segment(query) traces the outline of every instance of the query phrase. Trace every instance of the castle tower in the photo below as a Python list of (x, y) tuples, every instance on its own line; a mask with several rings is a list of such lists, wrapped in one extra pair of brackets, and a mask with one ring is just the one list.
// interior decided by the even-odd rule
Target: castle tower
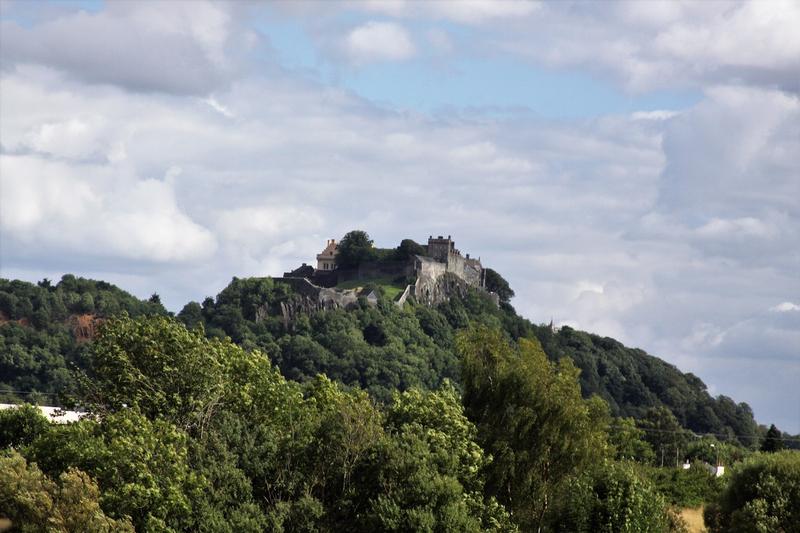
[(448, 263), (449, 255), (455, 252), (454, 243), (450, 235), (446, 239), (441, 235), (434, 239), (432, 236), (429, 236), (428, 245), (428, 256), (429, 256), (436, 260), (444, 263)]

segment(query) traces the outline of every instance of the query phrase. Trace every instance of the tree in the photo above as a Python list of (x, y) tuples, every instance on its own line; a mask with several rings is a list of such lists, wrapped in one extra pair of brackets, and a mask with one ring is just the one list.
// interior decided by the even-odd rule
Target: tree
[(632, 417), (615, 419), (610, 431), (609, 436), (610, 444), (614, 447), (617, 459), (622, 460), (626, 459), (644, 463), (652, 463), (656, 457), (652, 448), (645, 438), (645, 432), (637, 428), (635, 420)]
[(508, 303), (515, 294), (506, 280), (497, 272), (491, 268), (487, 268), (485, 271), (485, 286), (486, 290), (497, 294), (501, 302)]
[(48, 478), (35, 464), (30, 464), (16, 451), (0, 453), (0, 519), (8, 519), (15, 530), (23, 533), (44, 531), (53, 532), (68, 532), (83, 531), (91, 533), (134, 532), (133, 526), (128, 518), (114, 520), (105, 515), (99, 504), (100, 494), (97, 484), (85, 473), (76, 469), (69, 469), (60, 475), (57, 483)]
[(761, 451), (766, 452), (776, 452), (781, 450), (784, 448), (784, 444), (781, 431), (773, 424), (772, 424), (766, 434), (765, 439), (761, 447)]
[(415, 255), (426, 255), (426, 248), (411, 239), (403, 239), (398, 247), (394, 251), (394, 260), (403, 261)]
[(38, 408), (32, 405), (25, 404), (16, 408), (0, 410), (0, 449), (11, 447), (17, 448), (29, 444), (38, 436), (45, 433), (49, 430), (50, 424), (46, 417), (43, 416)]
[(481, 327), (460, 334), (456, 343), (463, 360), (462, 375), (465, 409), (468, 417), (477, 425), (479, 440), (485, 451), (494, 458), (488, 470), (487, 489), (509, 508), (521, 529), (531, 531), (542, 528), (553, 496), (557, 489), (585, 468), (610, 453), (606, 440), (607, 405), (598, 398), (583, 400), (577, 379), (579, 371), (569, 360), (564, 359), (557, 363), (549, 362), (537, 340), (520, 339), (517, 345), (508, 343), (499, 331)]
[(82, 295), (80, 300), (80, 304), (78, 310), (83, 313), (93, 313), (95, 310), (95, 303), (92, 294), (87, 292)]
[(105, 513), (116, 518), (130, 517), (138, 531), (166, 531), (193, 529), (192, 502), (202, 490), (202, 479), (193, 471), (188, 462), (188, 435), (164, 420), (151, 421), (131, 408), (103, 417), (100, 422), (87, 419), (75, 423), (56, 426), (33, 442), (25, 453), (47, 474), (54, 478), (76, 467), (96, 480), (101, 490), (100, 503)]
[(466, 417), (457, 393), (448, 382), (440, 390), (432, 392), (415, 389), (394, 394), (392, 404), (387, 410), (386, 435), (373, 449), (358, 472), (359, 476), (356, 491), (366, 512), (355, 514), (359, 531), (434, 531), (449, 532), (516, 531), (505, 508), (492, 497), (486, 497), (484, 491), (485, 467), (491, 462), (475, 440), (477, 436), (476, 428)]
[(704, 515), (706, 525), (711, 533), (779, 532), (790, 533), (800, 533), (800, 453), (793, 451), (781, 451), (767, 454), (758, 454), (745, 461), (732, 471), (728, 485), (716, 501), (707, 506)]
[(199, 325), (203, 325), (204, 323), (203, 310), (199, 303), (192, 301), (184, 306), (177, 316), (178, 319), (185, 324), (188, 329), (193, 329)]
[(376, 256), (372, 241), (366, 232), (359, 230), (354, 230), (347, 233), (342, 239), (338, 245), (337, 249), (336, 262), (337, 266), (345, 268), (352, 268), (356, 267), (363, 262), (374, 260)]
[(86, 396), (96, 411), (113, 411), (130, 408), (137, 408), (150, 419), (161, 416), (185, 429), (200, 426), (225, 392), (222, 360), (228, 352), (241, 352), (241, 348), (234, 346), (228, 341), (206, 340), (199, 331), (188, 331), (182, 324), (171, 318), (159, 317), (133, 319), (126, 317), (110, 319), (101, 327), (100, 332), (92, 346), (91, 369), (91, 380), (85, 381)]
[(549, 530), (555, 533), (660, 533), (670, 529), (670, 518), (667, 503), (650, 482), (640, 477), (632, 464), (608, 461), (596, 466), (580, 476), (561, 491), (555, 501)]
[(680, 424), (676, 418), (668, 408), (662, 406), (655, 408), (650, 408), (639, 422), (639, 426), (645, 431), (645, 439), (649, 442), (656, 454), (656, 461), (662, 466), (670, 464), (673, 456), (678, 456), (682, 448), (685, 452), (689, 439), (689, 434)]

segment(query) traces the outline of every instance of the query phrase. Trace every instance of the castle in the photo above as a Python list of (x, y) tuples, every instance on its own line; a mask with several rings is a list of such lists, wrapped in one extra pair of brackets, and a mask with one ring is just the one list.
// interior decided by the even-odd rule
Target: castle
[[(335, 239), (328, 239), (325, 247), (316, 257), (316, 268), (306, 264), (295, 270), (284, 274), (284, 281), (293, 280), (291, 284), (306, 283), (319, 289), (319, 300), (335, 298), (331, 291), (336, 291), (335, 300), (339, 301), (347, 290), (332, 289), (341, 283), (357, 280), (391, 279), (412, 281), (396, 301), (401, 306), (410, 295), (418, 301), (430, 305), (435, 305), (447, 300), (452, 294), (465, 292), (468, 287), (485, 290), (485, 272), (480, 260), (461, 253), (450, 235), (446, 237), (440, 235), (436, 237), (429, 236), (427, 245), (422, 247), (425, 253), (412, 255), (405, 260), (387, 260), (361, 263), (357, 268), (340, 268), (335, 264), (339, 246)], [(489, 292), (490, 297), (497, 303), (497, 296)]]
[(464, 257), (459, 250), (455, 248), (455, 244), (450, 235), (446, 239), (441, 236), (434, 238), (429, 236), (427, 247), (428, 256), (436, 261), (446, 264), (446, 271), (454, 274), (470, 285), (475, 287), (484, 288), (485, 284), (485, 277), (484, 270), (479, 259), (471, 258), (469, 252)]

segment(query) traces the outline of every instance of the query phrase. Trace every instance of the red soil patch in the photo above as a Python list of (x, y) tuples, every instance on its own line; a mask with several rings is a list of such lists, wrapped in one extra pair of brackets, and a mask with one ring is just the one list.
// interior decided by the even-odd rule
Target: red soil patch
[(83, 314), (81, 315), (72, 315), (69, 320), (72, 330), (77, 342), (86, 342), (92, 340), (96, 335), (98, 327), (104, 320), (92, 314)]

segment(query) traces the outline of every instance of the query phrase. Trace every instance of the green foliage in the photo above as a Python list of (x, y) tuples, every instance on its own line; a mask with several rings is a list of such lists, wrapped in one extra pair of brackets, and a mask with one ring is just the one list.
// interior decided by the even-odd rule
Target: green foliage
[(641, 467), (643, 471), (655, 485), (660, 493), (673, 505), (680, 507), (697, 507), (716, 498), (722, 489), (725, 481), (717, 476), (708, 468), (707, 463), (694, 462), (689, 469), (670, 467), (659, 468), (651, 467)]
[(128, 518), (114, 520), (102, 512), (99, 503), (99, 490), (96, 483), (85, 473), (73, 468), (63, 472), (56, 483), (43, 474), (35, 464), (29, 464), (17, 451), (0, 452), (0, 518), (9, 519), (14, 530), (22, 533), (33, 532), (74, 532), (78, 531), (90, 533), (133, 532), (133, 527)]
[(336, 263), (338, 267), (345, 268), (353, 268), (364, 262), (371, 261), (377, 259), (377, 254), (373, 246), (373, 242), (365, 231), (358, 230), (354, 230), (347, 233), (340, 241), (337, 248)]
[(635, 467), (631, 464), (606, 461), (579, 476), (560, 492), (554, 503), (554, 508), (548, 530), (557, 533), (563, 532), (576, 533), (657, 533), (670, 531), (669, 509), (666, 502), (652, 484), (638, 475)]
[[(713, 437), (705, 437), (693, 440), (686, 444), (684, 458), (689, 461), (701, 461), (711, 465), (730, 465), (744, 460), (752, 454), (750, 450), (740, 445), (736, 442), (723, 442)], [(681, 448), (682, 455), (684, 448)]]
[(363, 497), (369, 501), (363, 520), (363, 530), (402, 531), (515, 531), (508, 512), (493, 498), (485, 496), (483, 471), (490, 462), (476, 441), (477, 429), (466, 417), (455, 389), (447, 383), (437, 392), (425, 392), (414, 389), (401, 394), (396, 393), (387, 413), (387, 434), (359, 472), (358, 487), (371, 489), (374, 493)]
[(685, 449), (691, 437), (690, 433), (684, 430), (670, 410), (662, 406), (649, 409), (638, 424), (644, 433), (644, 439), (650, 444), (656, 455), (656, 459), (660, 465), (671, 464), (673, 459), (680, 455), (680, 450)]
[(47, 418), (42, 414), (38, 408), (28, 404), (24, 404), (16, 408), (0, 410), (0, 449), (11, 447), (18, 448), (29, 444), (40, 435), (48, 431), (50, 424)]
[(346, 390), (325, 377), (317, 377), (305, 387), (285, 379), (259, 352), (248, 353), (230, 342), (204, 338), (201, 330), (189, 331), (173, 320), (161, 318), (138, 319), (122, 318), (108, 321), (94, 345), (91, 377), (95, 411), (103, 414), (99, 423), (88, 420), (65, 427), (56, 427), (33, 441), (29, 453), (52, 476), (74, 465), (96, 477), (103, 492), (102, 504), (108, 513), (129, 513), (137, 528), (215, 531), (234, 523), (242, 531), (274, 530), (279, 531), (335, 530), (338, 524), (351, 524), (353, 530), (427, 528), (448, 531), (513, 530), (508, 514), (496, 500), (484, 496), (484, 467), (489, 463), (475, 439), (476, 429), (465, 417), (456, 390), (448, 384), (439, 392), (410, 391), (395, 395), (392, 406), (381, 410), (364, 390)]
[(757, 454), (735, 468), (725, 489), (714, 503), (705, 509), (705, 522), (711, 533), (777, 532), (796, 533), (800, 531), (800, 453), (793, 451), (784, 451), (768, 454)]
[(507, 303), (514, 297), (515, 293), (510, 287), (509, 283), (497, 272), (490, 268), (486, 268), (484, 272), (485, 278), (485, 288), (489, 291), (497, 294), (501, 302)]
[(228, 342), (204, 339), (201, 332), (188, 330), (182, 325), (169, 318), (134, 319), (122, 317), (112, 319), (105, 323), (93, 345), (90, 369), (92, 380), (86, 384), (87, 398), (95, 410), (118, 411), (125, 408), (136, 408), (149, 418), (162, 417), (186, 429), (201, 425), (224, 393), (223, 362), (227, 353), (242, 351)]
[(763, 442), (761, 446), (761, 451), (766, 452), (776, 452), (784, 449), (784, 444), (782, 434), (773, 423), (766, 434)]
[(89, 420), (61, 426), (53, 426), (50, 431), (34, 441), (26, 453), (46, 474), (56, 477), (73, 467), (84, 471), (95, 479), (102, 491), (100, 502), (105, 513), (116, 518), (130, 517), (138, 531), (173, 531), (189, 529), (192, 524), (192, 501), (200, 491), (203, 482), (192, 470), (188, 462), (188, 436), (164, 420), (151, 421), (133, 410), (124, 410), (104, 417), (99, 423)]
[(616, 460), (634, 460), (641, 463), (652, 463), (655, 459), (655, 454), (651, 445), (647, 441), (645, 437), (645, 432), (637, 427), (634, 418), (618, 418), (614, 419), (610, 428), (609, 437), (610, 444), (614, 447)]
[[(37, 285), (21, 281), (0, 279), (0, 401), (40, 401), (49, 405), (59, 405), (59, 397), (76, 392), (76, 383), (71, 373), (72, 368), (85, 368), (85, 339), (76, 339), (75, 333), (78, 329), (78, 317), (89, 313), (88, 320), (101, 319), (125, 312), (132, 316), (167, 314), (162, 304), (142, 301), (108, 283), (65, 275), (56, 286), (45, 280)], [(27, 394), (35, 391), (42, 393), (38, 396)]]
[(535, 334), (550, 358), (555, 360), (567, 356), (581, 369), (580, 382), (584, 395), (597, 394), (608, 402), (613, 415), (641, 419), (649, 409), (664, 406), (670, 410), (681, 426), (697, 433), (729, 434), (732, 441), (741, 435), (740, 443), (746, 446), (753, 445), (756, 427), (750, 407), (743, 403), (737, 404), (725, 396), (711, 397), (702, 381), (691, 373), (684, 374), (672, 365), (637, 349), (627, 348), (613, 339), (581, 332), (565, 326), (555, 333), (545, 327), (528, 327), (521, 323), (513, 336)]
[[(0, 412), (0, 448), (12, 446), (43, 470), (40, 476), (52, 501), (65, 476), (88, 493), (96, 482), (95, 515), (124, 521), (126, 515), (143, 531), (332, 531), (344, 524), (352, 531), (396, 530), (460, 531), (536, 529), (658, 530), (666, 515), (652, 485), (669, 501), (682, 505), (715, 498), (721, 482), (698, 467), (685, 471), (604, 462), (614, 457), (661, 464), (685, 458), (729, 464), (751, 453), (734, 439), (696, 438), (682, 429), (741, 436), (747, 445), (756, 431), (749, 408), (725, 397), (711, 398), (700, 380), (638, 350), (629, 349), (612, 340), (564, 328), (557, 332), (519, 317), (507, 302), (498, 307), (475, 289), (433, 308), (411, 303), (400, 310), (382, 297), (377, 305), (293, 315), (284, 322), (283, 309), (297, 309), (303, 299), (286, 284), (267, 278), (234, 279), (216, 298), (186, 304), (176, 320), (169, 319), (155, 296), (145, 303), (107, 284), (65, 276), (57, 286), (43, 280), (38, 286), (0, 280), (0, 391), (19, 390), (80, 394), (79, 401), (92, 408), (95, 418), (63, 426), (51, 426), (32, 408)], [(76, 315), (91, 310), (105, 321), (94, 341), (75, 340)], [(771, 517), (785, 508), (786, 495), (772, 489), (749, 512)], [(381, 252), (386, 261), (419, 252), (418, 244), (404, 241), (397, 250)], [(566, 507), (582, 510), (560, 525), (554, 520)], [(595, 394), (606, 400), (617, 419), (609, 426), (608, 407)], [(70, 366), (84, 371), (78, 387)]]
[(403, 239), (398, 247), (394, 250), (393, 259), (397, 261), (404, 261), (416, 255), (427, 255), (427, 251), (425, 247), (417, 243), (411, 239)]
[(487, 489), (513, 512), (515, 520), (525, 531), (541, 527), (554, 493), (572, 477), (609, 453), (606, 437), (608, 418), (605, 404), (598, 399), (583, 400), (577, 381), (578, 371), (568, 359), (555, 363), (549, 362), (537, 341), (521, 339), (518, 345), (508, 343), (497, 330), (478, 328), (461, 334), (457, 342), (463, 361), (462, 379), (464, 390), (464, 403), (468, 417), (476, 423), (480, 442), (494, 460), (488, 471)]

